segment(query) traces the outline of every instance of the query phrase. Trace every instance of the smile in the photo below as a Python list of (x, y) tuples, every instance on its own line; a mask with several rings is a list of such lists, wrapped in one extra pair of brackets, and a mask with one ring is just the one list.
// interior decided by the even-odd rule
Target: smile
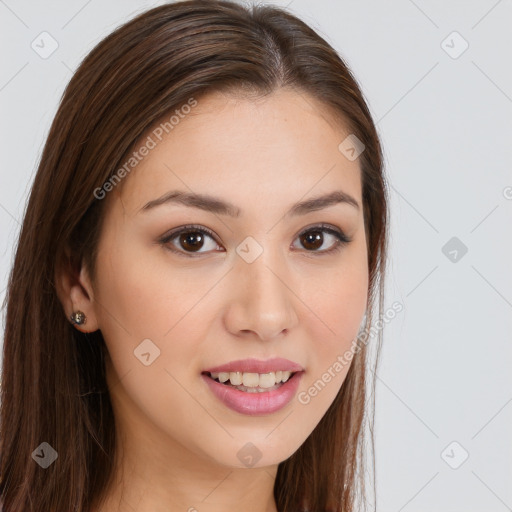
[[(280, 382), (275, 382), (269, 387), (261, 386), (270, 384), (274, 378), (276, 381), (279, 375), (279, 370), (272, 375), (264, 374), (234, 372), (229, 372), (229, 379), (222, 383), (219, 381), (220, 373), (214, 380), (215, 373), (202, 373), (201, 377), (214, 396), (228, 408), (238, 413), (251, 416), (269, 415), (282, 409), (290, 403), (297, 392), (303, 371), (291, 372), (282, 372)], [(243, 386), (244, 378), (247, 374), (247, 383), (257, 385)], [(231, 373), (234, 373), (233, 381), (242, 383), (235, 386), (231, 381)], [(283, 382), (283, 373), (285, 378)]]
[(209, 373), (210, 377), (217, 382), (227, 385), (244, 392), (264, 392), (277, 389), (288, 380), (296, 372), (284, 371), (280, 371), (264, 373), (260, 373), (242, 372), (239, 371), (235, 372), (213, 372)]

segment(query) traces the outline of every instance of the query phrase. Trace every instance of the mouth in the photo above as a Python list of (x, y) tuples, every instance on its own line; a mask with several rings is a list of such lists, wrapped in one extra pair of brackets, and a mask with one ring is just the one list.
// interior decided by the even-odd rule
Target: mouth
[(236, 371), (222, 372), (210, 371), (202, 372), (201, 377), (213, 395), (228, 408), (243, 415), (258, 416), (276, 413), (290, 404), (297, 392), (304, 370), (291, 371), (287, 370), (283, 371), (278, 370), (261, 373)]
[(248, 393), (264, 393), (279, 389), (282, 386), (295, 375), (297, 371), (291, 371), (279, 370), (274, 372), (261, 373), (245, 372), (238, 371), (234, 372), (203, 372), (203, 374), (219, 384)]

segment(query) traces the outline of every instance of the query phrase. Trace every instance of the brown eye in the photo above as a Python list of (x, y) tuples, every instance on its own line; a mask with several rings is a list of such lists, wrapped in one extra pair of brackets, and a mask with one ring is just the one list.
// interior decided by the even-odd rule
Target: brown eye
[(216, 241), (213, 232), (204, 227), (197, 227), (192, 225), (182, 227), (174, 230), (160, 240), (160, 243), (173, 252), (186, 256), (193, 256), (196, 254), (203, 254), (214, 251), (220, 247)]
[[(193, 225), (189, 225), (178, 228), (161, 238), (159, 242), (171, 251), (180, 255), (192, 257), (196, 255), (205, 254), (212, 252), (222, 252), (223, 250), (216, 240), (214, 233), (207, 228)], [(298, 239), (301, 245), (307, 252), (320, 255), (332, 253), (341, 249), (343, 246), (351, 241), (342, 231), (336, 228), (319, 225), (304, 231), (298, 235)], [(323, 245), (330, 242), (327, 248), (321, 249)]]
[(315, 250), (319, 249), (323, 243), (323, 236), (320, 231), (310, 231), (305, 233), (300, 236), (301, 242), (306, 249)]
[(180, 234), (178, 240), (181, 247), (188, 251), (196, 251), (202, 248), (204, 244), (204, 238), (201, 232), (186, 232)]
[[(351, 240), (341, 230), (323, 225), (319, 225), (304, 231), (298, 236), (301, 246), (305, 248), (307, 252), (322, 254), (331, 253), (341, 249), (343, 245), (348, 244)], [(330, 243), (327, 248), (321, 249), (324, 243)]]

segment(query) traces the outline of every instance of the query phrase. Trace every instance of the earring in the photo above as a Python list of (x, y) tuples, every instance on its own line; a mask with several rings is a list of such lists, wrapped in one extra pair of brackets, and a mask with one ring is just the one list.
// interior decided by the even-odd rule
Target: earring
[(86, 323), (86, 315), (82, 312), (78, 310), (74, 312), (70, 315), (71, 324), (82, 325)]

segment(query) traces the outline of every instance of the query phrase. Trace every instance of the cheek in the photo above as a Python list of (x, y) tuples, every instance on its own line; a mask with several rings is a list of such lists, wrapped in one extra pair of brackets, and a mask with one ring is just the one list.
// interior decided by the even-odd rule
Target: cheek
[[(184, 363), (197, 357), (197, 345), (194, 340), (201, 339), (201, 321), (196, 316), (201, 307), (196, 307), (208, 289), (207, 282), (200, 286), (191, 272), (184, 272), (157, 265), (126, 247), (122, 249), (120, 244), (117, 249), (107, 253), (108, 257), (102, 260), (98, 268), (98, 281), (101, 285), (98, 295), (99, 313), (101, 330), (117, 375), (121, 378), (127, 375), (126, 385), (144, 408), (155, 402), (154, 407), (165, 394), (172, 394), (173, 382), (166, 370), (170, 371), (181, 383), (186, 381), (183, 375), (190, 367)], [(150, 393), (150, 397), (139, 396), (140, 385), (148, 389), (159, 389), (162, 393)]]
[[(336, 375), (345, 375), (348, 367), (343, 370), (333, 370), (334, 363), (348, 351), (352, 350), (359, 331), (366, 306), (367, 297), (366, 288), (358, 283), (351, 289), (345, 281), (346, 288), (334, 287), (335, 283), (333, 279), (331, 294), (328, 289), (324, 294), (318, 294), (317, 300), (311, 301), (315, 306), (314, 310), (318, 318), (311, 319), (308, 336), (312, 344), (309, 351), (309, 357), (311, 365), (310, 380), (318, 379), (327, 371), (335, 371)], [(339, 388), (342, 383), (341, 379), (335, 378)]]
[[(209, 280), (198, 279), (198, 275), (191, 272), (181, 272), (170, 265), (142, 264), (144, 258), (119, 247), (105, 263), (97, 275), (102, 285), (98, 299), (102, 306), (100, 310), (102, 331), (115, 375), (109, 387), (114, 390), (124, 415), (130, 415), (131, 420), (144, 429), (150, 428), (148, 421), (177, 437), (183, 436), (183, 431), (199, 437), (204, 434), (197, 419), (199, 417), (206, 421), (203, 410), (196, 401), (191, 399), (187, 391), (194, 368), (193, 362), (198, 359), (198, 343), (208, 335), (200, 316), (204, 313), (201, 300), (216, 280), (210, 275)], [(178, 415), (181, 419), (182, 423), (175, 421)]]
[(358, 332), (362, 318), (367, 306), (368, 292), (368, 269), (366, 259), (366, 253), (359, 249), (346, 254), (346, 258), (340, 258), (339, 264), (326, 266), (325, 270), (312, 272), (305, 282), (303, 295), (306, 305), (316, 314), (304, 326), (312, 330), (308, 339), (317, 340), (320, 353), (328, 354), (343, 347), (351, 342)]
[(302, 394), (297, 400), (309, 413), (316, 412), (310, 417), (318, 419), (328, 409), (342, 385), (351, 364), (354, 346), (367, 305), (368, 293), (368, 271), (365, 252), (358, 250), (347, 256), (336, 269), (331, 268), (309, 280), (311, 293), (303, 295), (307, 298), (307, 305), (312, 311), (308, 321), (304, 323), (311, 345), (308, 351), (310, 366), (301, 388)]
[(99, 281), (102, 285), (98, 295), (98, 301), (103, 305), (100, 309), (102, 329), (113, 329), (120, 330), (133, 341), (140, 340), (149, 337), (160, 339), (170, 336), (173, 331), (208, 291), (208, 277), (189, 270), (178, 268), (159, 253), (160, 249), (151, 249), (157, 257), (148, 257), (147, 249), (138, 251), (127, 246), (123, 248), (120, 246), (111, 251), (107, 251), (108, 256), (101, 262), (99, 273)]

